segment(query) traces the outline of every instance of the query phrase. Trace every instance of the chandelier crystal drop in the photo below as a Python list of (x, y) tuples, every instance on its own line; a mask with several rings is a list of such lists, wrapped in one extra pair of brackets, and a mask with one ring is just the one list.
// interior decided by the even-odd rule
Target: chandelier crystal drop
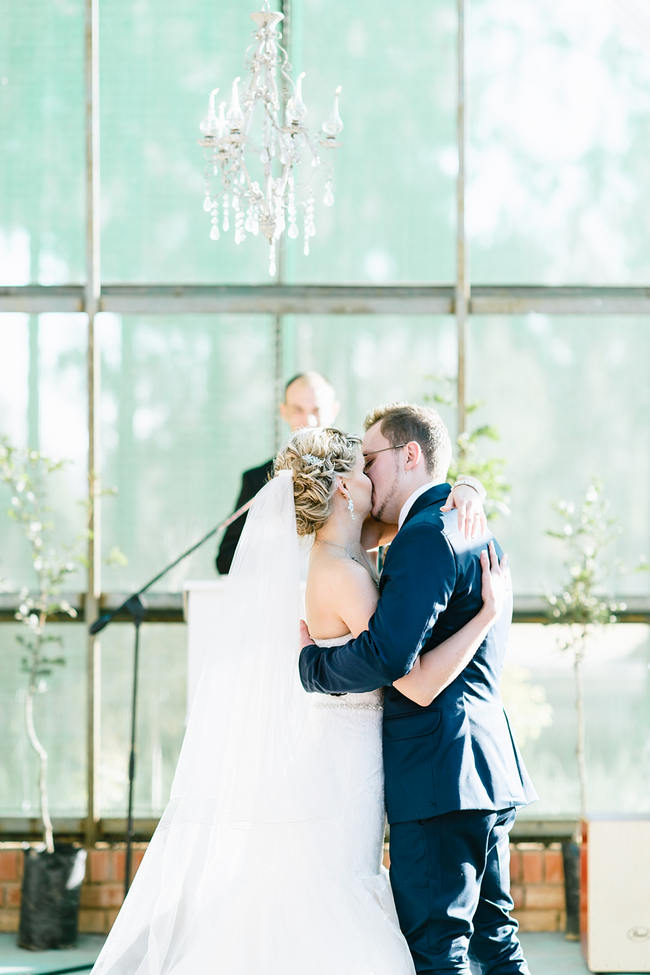
[[(229, 105), (217, 98), (220, 88), (211, 91), (207, 115), (200, 124), (205, 157), (205, 188), (203, 208), (210, 216), (210, 239), (217, 240), (233, 226), (235, 243), (239, 245), (250, 235), (264, 234), (269, 244), (269, 275), (276, 276), (276, 244), (285, 231), (292, 240), (302, 236), (304, 254), (309, 255), (310, 239), (316, 235), (315, 212), (315, 176), (324, 170), (323, 204), (331, 207), (334, 202), (332, 152), (339, 144), (337, 139), (343, 127), (339, 111), (340, 85), (336, 90), (331, 114), (317, 135), (309, 131), (302, 89), (305, 71), (293, 83), (287, 51), (281, 46), (279, 26), (284, 16), (281, 12), (270, 11), (269, 0), (263, 0), (263, 10), (250, 14), (256, 26), (253, 42), (246, 52), (247, 82), (238, 77), (232, 82)], [(321, 152), (325, 165), (321, 166)]]

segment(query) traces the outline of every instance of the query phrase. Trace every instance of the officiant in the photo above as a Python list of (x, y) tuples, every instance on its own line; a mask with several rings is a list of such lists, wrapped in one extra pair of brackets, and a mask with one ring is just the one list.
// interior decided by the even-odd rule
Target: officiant
[[(329, 426), (333, 424), (339, 410), (339, 405), (334, 387), (319, 373), (314, 371), (306, 371), (293, 376), (285, 385), (283, 402), (279, 403), (279, 413), (292, 432), (304, 427)], [(262, 488), (273, 472), (273, 457), (260, 465), (243, 472), (239, 495), (233, 510), (236, 510), (247, 502)], [(216, 567), (219, 573), (228, 574), (246, 518), (245, 513), (226, 529), (220, 544), (216, 558)]]

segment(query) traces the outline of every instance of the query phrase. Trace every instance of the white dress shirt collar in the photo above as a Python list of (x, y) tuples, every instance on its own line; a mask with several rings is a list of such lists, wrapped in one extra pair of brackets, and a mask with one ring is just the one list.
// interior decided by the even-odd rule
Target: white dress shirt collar
[(401, 528), (405, 520), (417, 498), (436, 485), (438, 482), (434, 481), (430, 481), (419, 487), (410, 495), (401, 508), (398, 519), (398, 530)]

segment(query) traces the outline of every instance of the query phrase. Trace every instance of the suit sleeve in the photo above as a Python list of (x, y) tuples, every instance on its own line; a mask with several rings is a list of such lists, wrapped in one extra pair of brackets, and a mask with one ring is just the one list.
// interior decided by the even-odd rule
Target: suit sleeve
[(302, 649), (299, 663), (301, 680), (305, 690), (324, 693), (347, 692), (367, 692), (390, 684), (410, 671), (417, 656), (425, 644), (438, 617), (446, 608), (456, 583), (457, 571), (455, 555), (447, 539), (437, 525), (420, 523), (402, 530), (391, 545), (384, 570), (380, 600), (366, 630), (356, 638), (340, 646), (323, 648), (312, 645)]
[[(221, 574), (229, 573), (234, 556), (246, 519), (246, 512), (226, 529), (219, 546), (215, 562), (217, 570)], [(238, 498), (233, 509), (235, 511), (249, 500), (254, 495), (250, 482), (249, 472), (247, 470), (242, 476), (242, 483)]]

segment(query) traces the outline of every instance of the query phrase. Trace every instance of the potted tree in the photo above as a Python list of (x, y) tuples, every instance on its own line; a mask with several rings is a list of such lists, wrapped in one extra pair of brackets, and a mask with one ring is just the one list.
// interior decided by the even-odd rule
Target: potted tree
[(76, 617), (76, 610), (60, 595), (64, 582), (83, 560), (80, 551), (56, 549), (53, 536), (54, 527), (46, 502), (48, 480), (64, 465), (31, 450), (20, 450), (0, 440), (0, 481), (10, 490), (9, 516), (22, 528), (30, 550), (36, 581), (35, 591), (22, 590), (16, 619), (24, 625), (22, 633), (16, 638), (22, 652), (21, 665), (26, 681), (24, 718), (27, 738), (37, 758), (40, 815), (43, 831), (43, 843), (25, 847), (25, 854), (18, 942), (20, 946), (32, 949), (65, 947), (76, 942), (80, 891), (85, 872), (86, 851), (71, 844), (55, 843), (50, 812), (47, 775), (48, 753), (38, 732), (35, 714), (37, 700), (47, 689), (47, 681), (54, 669), (64, 665), (65, 657), (54, 649), (62, 644), (62, 637), (52, 633), (49, 624), (52, 618)]
[[(555, 502), (553, 506), (561, 521), (560, 527), (547, 530), (547, 535), (559, 541), (563, 549), (564, 580), (559, 590), (545, 597), (549, 623), (561, 624), (563, 628), (558, 638), (559, 649), (572, 657), (576, 718), (576, 762), (579, 791), (579, 814), (581, 823), (587, 814), (587, 773), (585, 745), (584, 686), (583, 670), (586, 652), (596, 630), (617, 620), (617, 612), (625, 606), (616, 603), (603, 593), (602, 553), (616, 535), (614, 520), (609, 517), (609, 503), (602, 497), (602, 485), (595, 479), (588, 487), (582, 501), (577, 505), (563, 500)], [(581, 826), (575, 835), (563, 843), (563, 853), (567, 917), (566, 936), (573, 941), (580, 938), (580, 884), (579, 875)]]

